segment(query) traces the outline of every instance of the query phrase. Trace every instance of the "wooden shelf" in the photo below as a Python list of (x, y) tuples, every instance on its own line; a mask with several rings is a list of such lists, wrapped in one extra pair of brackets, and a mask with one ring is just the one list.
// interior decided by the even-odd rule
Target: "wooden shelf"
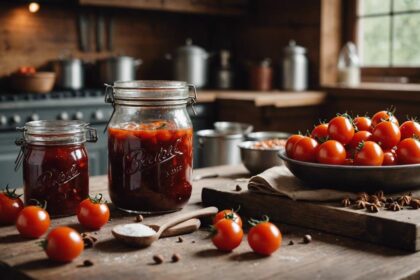
[(202, 14), (217, 15), (242, 15), (246, 13), (248, 5), (248, 0), (222, 0), (218, 1), (210, 0), (199, 0), (195, 1), (187, 0), (79, 0), (80, 5), (91, 6), (98, 6), (124, 8), (162, 11), (173, 12), (178, 12)]
[(254, 103), (256, 107), (269, 106), (274, 106), (278, 108), (308, 106), (314, 106), (322, 104), (326, 99), (326, 93), (321, 91), (309, 91), (301, 92), (279, 91), (266, 92), (252, 91), (228, 91), (206, 90), (198, 91), (198, 102), (213, 102), (217, 100), (227, 100), (250, 101)]

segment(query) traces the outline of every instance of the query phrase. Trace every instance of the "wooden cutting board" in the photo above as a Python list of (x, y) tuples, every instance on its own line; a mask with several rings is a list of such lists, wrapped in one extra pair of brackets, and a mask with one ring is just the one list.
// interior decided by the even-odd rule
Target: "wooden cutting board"
[(420, 210), (406, 209), (396, 212), (386, 210), (382, 210), (378, 213), (369, 213), (364, 210), (359, 210), (341, 207), (338, 203), (319, 203), (296, 201), (287, 198), (250, 192), (243, 186), (241, 191), (235, 191), (235, 184), (232, 188), (220, 187), (204, 188), (202, 192), (202, 200), (205, 205), (213, 205), (219, 207), (219, 209), (235, 209), (240, 205), (240, 214), (247, 217), (253, 217), (257, 218), (263, 215), (268, 215), (272, 221), (310, 228), (391, 247), (411, 251), (420, 251)]

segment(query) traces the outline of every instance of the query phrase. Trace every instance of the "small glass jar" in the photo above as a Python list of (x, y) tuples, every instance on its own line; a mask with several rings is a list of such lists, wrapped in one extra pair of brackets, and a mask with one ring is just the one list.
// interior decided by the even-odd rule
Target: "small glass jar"
[(171, 81), (134, 81), (124, 82), (118, 81), (107, 89), (107, 98), (114, 106), (114, 112), (108, 125), (108, 166), (109, 192), (111, 200), (118, 208), (128, 212), (143, 213), (158, 213), (175, 211), (181, 209), (188, 201), (191, 195), (192, 187), (193, 131), (186, 105), (195, 101), (195, 97), (189, 97), (189, 87), (185, 82)]
[(74, 215), (79, 204), (82, 200), (88, 197), (89, 191), (88, 156), (84, 143), (87, 141), (92, 142), (96, 142), (97, 138), (96, 131), (85, 123), (80, 121), (52, 121), (41, 120), (26, 123), (23, 128), (17, 128), (23, 132), (23, 138), (16, 141), (17, 145), (21, 146), (21, 151), (18, 157), (16, 169), (22, 160), (23, 168), (24, 192), (25, 204), (35, 199), (41, 203), (46, 202), (48, 214), (53, 217)]

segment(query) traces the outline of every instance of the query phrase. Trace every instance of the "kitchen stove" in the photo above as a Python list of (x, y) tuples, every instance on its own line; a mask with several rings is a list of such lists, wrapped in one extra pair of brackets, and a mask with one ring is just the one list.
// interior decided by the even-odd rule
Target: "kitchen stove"
[[(27, 121), (40, 120), (70, 120), (68, 119), (80, 120), (92, 124), (90, 125), (98, 130), (98, 143), (88, 143), (86, 145), (89, 155), (89, 169), (90, 175), (95, 175), (106, 174), (107, 170), (107, 135), (103, 132), (104, 128), (112, 113), (112, 106), (104, 101), (104, 89), (83, 89), (79, 90), (64, 90), (54, 91), (48, 94), (28, 93), (14, 93), (0, 92), (0, 189), (4, 188), (8, 183), (11, 187), (19, 187), (23, 185), (22, 178), (22, 170), (14, 171), (14, 162), (19, 150), (14, 141), (22, 135), (16, 131), (16, 127), (23, 126)], [(195, 131), (210, 128), (215, 118), (215, 104), (195, 104), (196, 116), (189, 110), (193, 125)], [(199, 153), (195, 152), (195, 157)], [(195, 158), (194, 163), (198, 162)]]

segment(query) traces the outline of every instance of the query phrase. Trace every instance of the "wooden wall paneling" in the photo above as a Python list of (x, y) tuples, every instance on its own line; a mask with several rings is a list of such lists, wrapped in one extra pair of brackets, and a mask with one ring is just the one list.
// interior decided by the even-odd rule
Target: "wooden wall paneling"
[(320, 36), (320, 85), (333, 84), (337, 83), (337, 64), (339, 52), (342, 45), (341, 35), (342, 29), (341, 19), (342, 7), (341, 8), (342, 0), (321, 0), (321, 13)]

